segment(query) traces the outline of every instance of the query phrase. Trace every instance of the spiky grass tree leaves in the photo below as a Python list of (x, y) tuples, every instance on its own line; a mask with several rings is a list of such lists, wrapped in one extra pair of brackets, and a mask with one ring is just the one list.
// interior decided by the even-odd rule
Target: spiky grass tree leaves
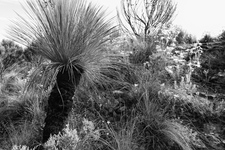
[[(86, 77), (91, 80), (99, 79), (103, 81), (98, 77), (102, 77), (101, 72), (103, 68), (108, 68), (109, 62), (108, 58), (104, 57), (103, 47), (107, 40), (107, 36), (111, 34), (111, 30), (115, 27), (111, 26), (111, 21), (105, 21), (105, 12), (91, 4), (88, 5), (86, 1), (78, 0), (75, 1), (71, 0), (67, 1), (63, 0), (58, 0), (54, 1), (53, 5), (47, 5), (40, 0), (35, 0), (33, 1), (27, 1), (27, 6), (25, 9), (27, 13), (27, 17), (20, 17), (19, 21), (15, 22), (9, 33), (11, 38), (20, 43), (27, 46), (31, 45), (35, 40), (35, 46), (32, 47), (35, 52), (52, 61), (48, 66), (50, 65), (57, 70), (63, 67), (70, 68), (74, 68), (74, 66), (81, 66), (84, 68)], [(73, 69), (68, 69), (73, 77)]]
[[(55, 134), (61, 131), (67, 118), (72, 106), (72, 99), (75, 90), (79, 83), (82, 76), (91, 83), (96, 83), (100, 84), (107, 83), (108, 77), (101, 73), (108, 70), (108, 68), (113, 68), (109, 59), (103, 51), (108, 37), (112, 32), (113, 27), (110, 20), (108, 21), (105, 20), (105, 11), (84, 0), (55, 0), (50, 4), (40, 0), (27, 1), (23, 8), (27, 13), (27, 17), (20, 16), (19, 20), (15, 22), (10, 31), (11, 38), (23, 45), (28, 46), (33, 45), (31, 48), (38, 54), (48, 60), (44, 64), (42, 63), (30, 77), (28, 87), (35, 84), (35, 78), (41, 75), (42, 83), (44, 85), (48, 82), (56, 79), (55, 85), (54, 85), (49, 98), (47, 116), (45, 120), (45, 126), (43, 132), (43, 142), (46, 142), (51, 134)], [(45, 65), (45, 72), (41, 69)]]

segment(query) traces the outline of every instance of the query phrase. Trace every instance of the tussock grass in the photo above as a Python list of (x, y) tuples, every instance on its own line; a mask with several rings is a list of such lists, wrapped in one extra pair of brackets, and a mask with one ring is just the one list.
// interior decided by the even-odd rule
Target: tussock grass
[(1, 142), (7, 141), (9, 146), (10, 145), (15, 145), (13, 144), (21, 145), (25, 145), (34, 146), (41, 137), (40, 138), (41, 128), (42, 124), (43, 126), (44, 113), (41, 107), (36, 104), (35, 103), (35, 99), (32, 99), (34, 101), (30, 101), (31, 99), (20, 99), (20, 102), (16, 101), (11, 103), (7, 106), (0, 108), (0, 120), (1, 118), (0, 125), (3, 130), (1, 134), (2, 137)]
[(180, 148), (184, 150), (190, 150), (192, 149), (186, 138), (183, 134), (181, 130), (179, 130), (179, 128), (178, 124), (173, 123), (169, 118), (167, 118), (165, 113), (163, 109), (160, 104), (162, 103), (155, 86), (153, 85), (145, 84), (142, 88), (143, 92), (141, 101), (139, 103), (139, 109), (138, 109), (141, 116), (138, 118), (140, 118), (137, 124), (138, 132), (141, 133), (140, 136), (141, 137), (139, 143), (145, 145), (145, 149), (154, 149), (158, 150), (165, 149), (171, 149), (174, 147)]
[(10, 70), (3, 72), (0, 89), (1, 95), (0, 99), (2, 104), (0, 108), (0, 129), (1, 127), (0, 136), (0, 142), (4, 149), (11, 149), (11, 146), (16, 145), (28, 145), (32, 147), (36, 145), (40, 139), (41, 127), (43, 123), (44, 111), (43, 113), (44, 105), (40, 103), (42, 98), (48, 94), (43, 93), (37, 91), (39, 90), (32, 89), (36, 91), (33, 93), (31, 88), (29, 93), (24, 93), (26, 83), (27, 79), (22, 79), (23, 75), (19, 72), (23, 69), (19, 68), (21, 69)]
[(112, 139), (113, 140), (108, 142), (109, 147), (110, 147), (114, 150), (133, 150), (140, 149), (142, 148), (138, 147), (138, 144), (136, 140), (137, 140), (135, 136), (135, 130), (137, 118), (133, 118), (132, 120), (125, 122), (123, 124), (120, 128), (119, 130), (115, 130), (114, 128), (107, 124), (106, 127), (107, 128), (106, 131)]

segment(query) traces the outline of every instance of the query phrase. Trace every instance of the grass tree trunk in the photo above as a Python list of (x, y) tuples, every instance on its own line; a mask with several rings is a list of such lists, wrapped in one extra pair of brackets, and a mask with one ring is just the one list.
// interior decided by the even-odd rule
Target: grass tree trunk
[(74, 69), (75, 82), (76, 83), (72, 82), (71, 77), (69, 77), (69, 71), (65, 69), (58, 72), (56, 80), (56, 83), (53, 88), (50, 94), (50, 96), (48, 100), (48, 104), (47, 115), (45, 119), (45, 125), (43, 131), (43, 137), (42, 142), (44, 143), (49, 140), (50, 135), (57, 134), (63, 130), (65, 123), (72, 108), (72, 104), (73, 102), (72, 98), (74, 95), (75, 90), (80, 81), (81, 75), (84, 71), (82, 69), (76, 70)]

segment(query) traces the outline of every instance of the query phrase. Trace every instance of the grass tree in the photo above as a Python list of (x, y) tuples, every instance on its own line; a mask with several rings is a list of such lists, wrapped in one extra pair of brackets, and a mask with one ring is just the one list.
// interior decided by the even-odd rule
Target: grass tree
[(27, 0), (24, 6), (27, 16), (19, 16), (19, 20), (14, 23), (9, 33), (12, 39), (26, 46), (33, 45), (32, 48), (36, 53), (49, 61), (43, 63), (33, 72), (28, 85), (35, 85), (35, 77), (39, 76), (43, 66), (46, 66), (42, 76), (43, 84), (49, 80), (54, 82), (48, 101), (48, 107), (45, 120), (45, 124), (43, 130), (43, 138), (42, 142), (45, 143), (49, 138), (51, 134), (56, 134), (64, 129), (65, 122), (72, 107), (74, 93), (81, 80), (81, 76), (90, 82), (99, 84), (106, 83), (107, 77), (102, 73), (112, 67), (109, 59), (103, 51), (109, 35), (114, 27), (112, 25), (111, 20), (106, 20), (105, 15), (105, 11), (93, 4), (83, 0), (57, 0), (53, 1), (35, 0), (31, 1)]

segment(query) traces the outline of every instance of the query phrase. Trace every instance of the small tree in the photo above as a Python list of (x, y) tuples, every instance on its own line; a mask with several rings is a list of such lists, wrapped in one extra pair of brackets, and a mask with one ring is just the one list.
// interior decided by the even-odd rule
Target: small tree
[(205, 34), (203, 38), (198, 41), (201, 43), (207, 43), (215, 41), (214, 40), (211, 36), (210, 34)]
[(131, 37), (133, 38), (134, 36), (137, 46), (139, 47), (133, 47), (133, 54), (130, 55), (130, 59), (132, 63), (139, 64), (148, 61), (149, 55), (151, 55), (155, 50), (156, 52), (156, 42), (158, 41), (158, 37), (163, 28), (167, 27), (167, 25), (171, 23), (174, 14), (176, 9), (176, 5), (172, 4), (172, 0), (121, 0), (122, 11), (121, 14), (118, 11), (118, 19), (123, 30), (127, 33), (131, 33)]
[(180, 31), (176, 37), (176, 40), (178, 44), (184, 44), (184, 32), (182, 31)]
[(11, 38), (26, 46), (31, 46), (30, 48), (38, 55), (50, 61), (46, 63), (41, 63), (35, 70), (30, 77), (28, 88), (32, 85), (36, 84), (36, 80), (42, 71), (42, 81), (44, 88), (50, 79), (53, 84), (54, 82), (48, 101), (47, 111), (43, 131), (43, 138), (42, 142), (44, 143), (49, 139), (50, 135), (57, 134), (62, 131), (68, 116), (72, 109), (74, 93), (80, 83), (81, 77), (85, 77), (89, 82), (101, 85), (107, 83), (108, 79), (104, 72), (110, 72), (110, 68), (114, 68), (111, 63), (110, 58), (103, 52), (105, 45), (108, 41), (108, 37), (111, 35), (112, 31), (115, 27), (111, 25), (111, 20), (105, 20), (105, 11), (84, 0), (53, 0), (55, 1), (32, 0), (34, 1), (26, 0), (27, 7), (24, 7), (29, 17), (29, 20), (23, 17), (13, 25), (10, 33)]
[(190, 34), (186, 32), (181, 29), (178, 30), (180, 30), (176, 37), (176, 40), (177, 44), (192, 44), (197, 42), (196, 38), (191, 34)]
[(225, 30), (223, 30), (221, 34), (218, 36), (218, 40), (221, 41), (225, 41)]
[[(118, 12), (118, 17), (120, 22), (122, 26), (126, 31), (130, 31), (130, 28), (133, 33), (138, 39), (143, 38), (144, 38), (144, 42), (148, 40), (149, 35), (153, 35), (157, 34), (157, 31), (164, 25), (166, 25), (171, 22), (176, 9), (176, 5), (172, 3), (172, 0), (121, 0), (122, 10), (122, 17)], [(125, 19), (125, 22), (122, 20)]]

